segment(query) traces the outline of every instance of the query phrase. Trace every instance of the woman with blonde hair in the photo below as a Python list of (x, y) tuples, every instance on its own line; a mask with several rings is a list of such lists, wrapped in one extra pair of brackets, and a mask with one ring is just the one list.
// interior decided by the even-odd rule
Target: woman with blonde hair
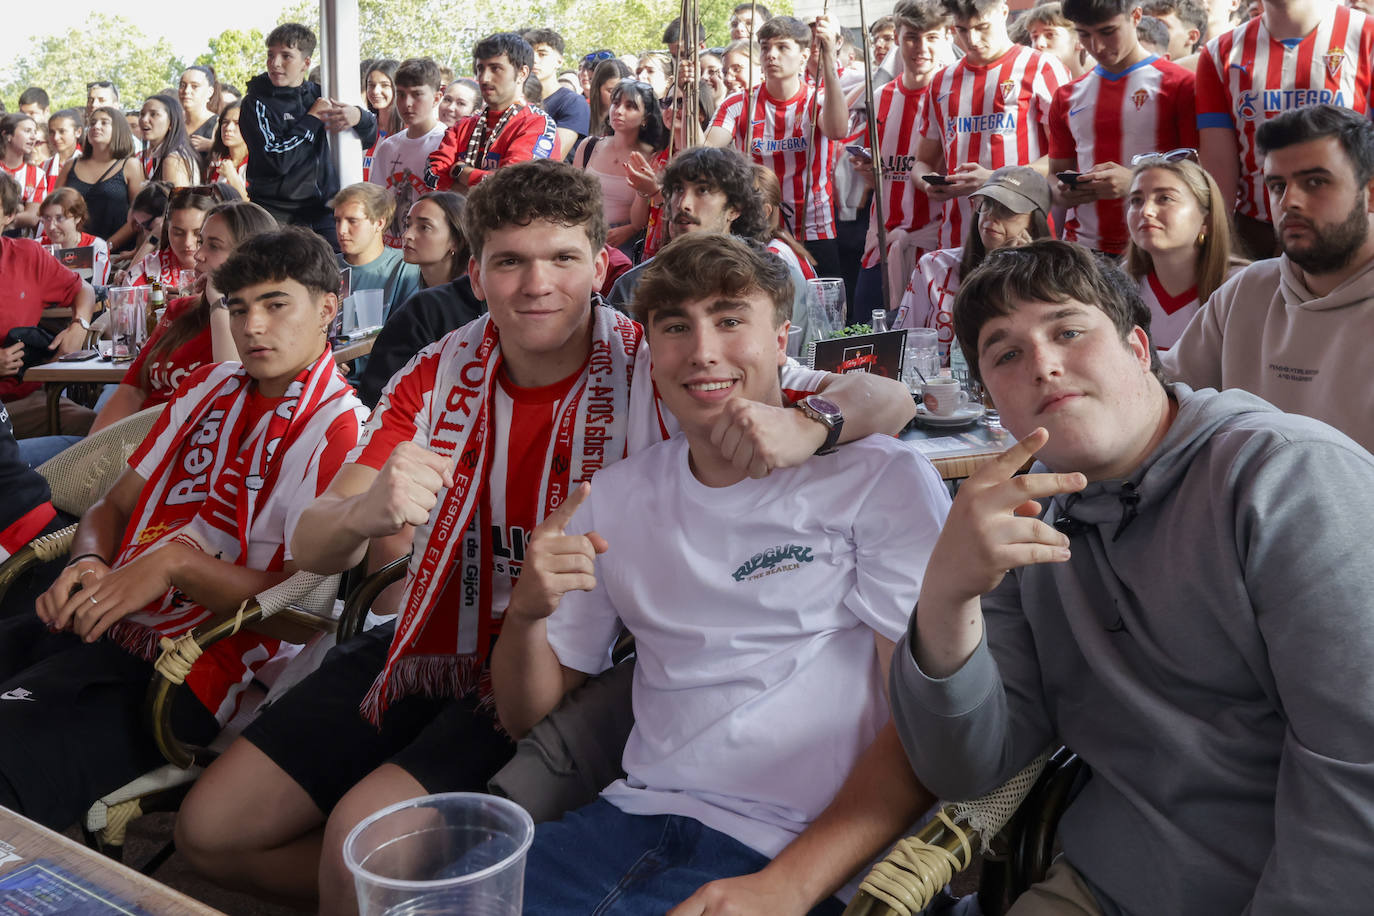
[(1126, 270), (1138, 283), (1142, 298), (1152, 311), (1151, 336), (1157, 350), (1171, 347), (1201, 305), (1236, 270), (1248, 263), (1232, 253), (1231, 231), (1221, 191), (1212, 177), (1191, 158), (1171, 158), (1169, 153), (1137, 157), (1126, 205), (1126, 218), (1130, 239), (1125, 259)]

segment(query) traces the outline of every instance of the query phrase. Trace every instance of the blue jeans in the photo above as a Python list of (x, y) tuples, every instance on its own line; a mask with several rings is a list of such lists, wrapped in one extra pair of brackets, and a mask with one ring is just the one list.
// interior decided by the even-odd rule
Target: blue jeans
[[(769, 858), (690, 817), (627, 815), (602, 798), (555, 821), (538, 825), (526, 864), (523, 913), (527, 916), (638, 916), (665, 913), (710, 881), (757, 872), (769, 863)], [(832, 896), (811, 911), (811, 916), (840, 916), (845, 906)]]

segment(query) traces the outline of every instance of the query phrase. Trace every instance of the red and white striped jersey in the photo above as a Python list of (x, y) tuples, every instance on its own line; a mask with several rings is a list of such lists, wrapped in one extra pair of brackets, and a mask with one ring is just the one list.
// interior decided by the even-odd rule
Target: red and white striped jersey
[[(1098, 67), (1055, 92), (1049, 130), (1051, 159), (1075, 160), (1077, 171), (1084, 172), (1101, 163), (1112, 162), (1129, 167), (1134, 155), (1197, 146), (1197, 136), (1193, 73), (1160, 57), (1150, 57), (1117, 74)], [(1128, 242), (1124, 199), (1105, 199), (1074, 207), (1065, 225), (1065, 238), (1114, 255), (1124, 252)]]
[[(1055, 57), (1015, 44), (1004, 55), (987, 65), (974, 66), (966, 58), (935, 75), (926, 97), (921, 120), (922, 138), (941, 141), (948, 171), (971, 161), (992, 170), (1011, 165), (1030, 165), (1049, 151), (1046, 132), (1054, 92), (1069, 79), (1066, 69)], [(967, 196), (945, 202), (939, 248), (951, 248), (961, 245), (972, 207)]]
[(746, 99), (743, 92), (733, 94), (720, 106), (711, 125), (730, 132), (737, 147), (755, 162), (768, 166), (776, 173), (781, 184), (783, 201), (793, 210), (791, 232), (802, 241), (835, 238), (834, 199), (834, 170), (841, 144), (833, 142), (825, 136), (815, 118), (818, 97), (813, 88), (804, 84), (798, 93), (788, 100), (775, 100), (762, 84), (750, 93), (751, 114), (747, 126), (742, 122)]
[(1150, 272), (1138, 280), (1139, 293), (1151, 312), (1150, 338), (1156, 349), (1161, 351), (1169, 349), (1179, 338), (1188, 324), (1201, 307), (1195, 284), (1179, 296), (1170, 296), (1154, 273)]
[[(929, 86), (913, 90), (904, 88), (900, 75), (880, 88), (876, 94), (877, 126), (883, 173), (885, 228), (890, 231), (900, 228), (913, 231), (929, 224), (939, 218), (940, 204), (929, 200), (924, 192), (916, 189), (908, 178), (915, 161), (920, 140), (919, 123), (921, 105)], [(881, 263), (876, 245), (864, 253), (862, 268), (871, 268)], [(876, 207), (870, 217), (876, 221)]]
[(1273, 38), (1260, 16), (1210, 41), (1200, 54), (1197, 70), (1197, 127), (1202, 128), (1230, 128), (1236, 131), (1240, 160), (1241, 193), (1236, 211), (1263, 221), (1273, 221), (1263, 181), (1262, 167), (1256, 146), (1256, 132), (1259, 124), (1285, 111), (1316, 104), (1330, 104), (1368, 115), (1374, 81), (1374, 19), (1343, 5), (1301, 40), (1286, 42)]
[[(0, 160), (0, 168), (15, 178), (21, 188), (21, 204), (41, 203), (49, 191), (48, 177), (42, 166), (24, 163), (13, 169), (6, 166)], [(34, 238), (38, 233), (33, 229), (27, 229), (22, 231), (22, 237)]]
[(935, 328), (938, 332), (938, 344), (942, 364), (948, 364), (950, 347), (954, 339), (952, 304), (961, 284), (962, 247), (929, 251), (920, 258), (905, 291), (893, 324), (894, 329), (909, 328)]

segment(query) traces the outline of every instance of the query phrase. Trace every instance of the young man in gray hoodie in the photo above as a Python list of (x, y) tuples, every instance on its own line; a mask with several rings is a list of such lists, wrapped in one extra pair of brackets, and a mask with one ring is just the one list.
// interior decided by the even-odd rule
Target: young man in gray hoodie
[(1337, 427), (1369, 450), (1374, 448), (1374, 352), (1367, 344), (1374, 332), (1374, 125), (1363, 115), (1327, 104), (1292, 110), (1265, 122), (1258, 131), (1266, 183), (1282, 255), (1250, 265), (1217, 290), (1197, 313), (1174, 346), (1162, 356), (1166, 376), (1196, 387), (1242, 388), (1268, 400), (1281, 409), (1314, 417)]
[[(1374, 812), (1374, 582), (1368, 575), (1370, 518), (1374, 517), (1374, 459), (1354, 441), (1316, 420), (1282, 413), (1250, 393), (1162, 385), (1148, 334), (1149, 313), (1125, 278), (1075, 245), (1049, 240), (994, 253), (960, 291), (954, 310), (957, 339), (1020, 442), (962, 486), (928, 565), (915, 615), (891, 666), (893, 714), (918, 777), (942, 798), (970, 798), (997, 786), (1047, 748), (1066, 743), (1091, 766), (1092, 775), (1059, 826), (1064, 855), (1011, 914), (1366, 913), (1374, 887), (1370, 859)], [(1034, 453), (1040, 462), (1029, 476), (1012, 475)]]

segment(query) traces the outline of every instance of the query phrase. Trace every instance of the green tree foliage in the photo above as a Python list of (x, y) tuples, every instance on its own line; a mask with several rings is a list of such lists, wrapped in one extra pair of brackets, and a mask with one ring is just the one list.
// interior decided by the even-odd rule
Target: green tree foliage
[[(625, 54), (662, 48), (662, 33), (668, 22), (679, 15), (680, 3), (675, 0), (359, 0), (360, 58), (430, 56), (462, 73), (471, 71), (471, 46), (480, 38), (493, 32), (551, 25), (565, 38), (567, 67), (572, 70), (582, 55), (605, 47)], [(698, 0), (698, 14), (706, 30), (708, 47), (728, 44), (728, 20), (737, 0)], [(285, 11), (280, 21), (318, 22), (318, 2), (303, 0)], [(791, 3), (786, 0), (766, 4), (775, 12), (790, 11)]]
[(208, 39), (209, 50), (198, 57), (194, 63), (213, 67), (220, 81), (231, 84), (243, 91), (248, 80), (265, 69), (265, 54), (264, 33), (256, 28), (249, 30), (227, 29), (218, 36)]
[(175, 84), (183, 65), (176, 57), (171, 44), (164, 38), (151, 38), (131, 20), (121, 16), (95, 14), (80, 25), (38, 40), (29, 52), (19, 56), (0, 77), (4, 99), (11, 105), (27, 86), (40, 86), (50, 94), (54, 110), (66, 107), (85, 107), (86, 82), (96, 79), (111, 79), (118, 88), (124, 107), (138, 107), (145, 97)]

